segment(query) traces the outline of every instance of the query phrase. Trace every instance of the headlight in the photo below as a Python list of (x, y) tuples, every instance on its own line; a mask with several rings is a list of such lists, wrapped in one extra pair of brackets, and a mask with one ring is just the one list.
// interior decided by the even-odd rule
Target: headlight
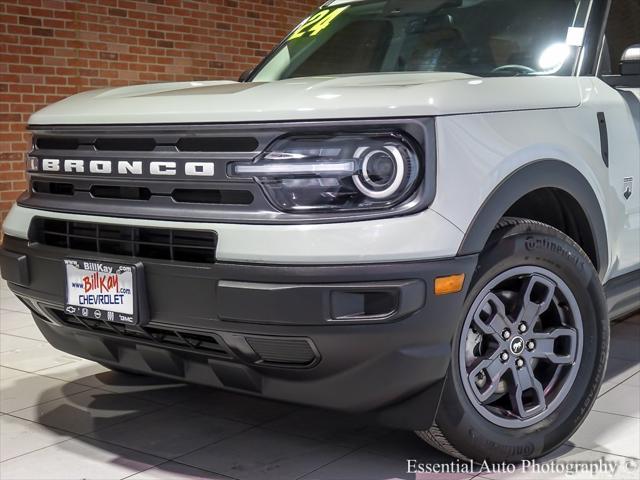
[(232, 163), (228, 174), (233, 177), (254, 178), (263, 188), (272, 202), (282, 211), (295, 213), (303, 213), (329, 211), (355, 211), (388, 208), (399, 204), (408, 199), (416, 190), (422, 175), (422, 162), (419, 150), (410, 139), (396, 133), (350, 134), (331, 136), (294, 136), (278, 140), (252, 163)]
[(34, 172), (38, 170), (38, 158), (27, 154), (25, 154), (25, 168), (27, 172)]

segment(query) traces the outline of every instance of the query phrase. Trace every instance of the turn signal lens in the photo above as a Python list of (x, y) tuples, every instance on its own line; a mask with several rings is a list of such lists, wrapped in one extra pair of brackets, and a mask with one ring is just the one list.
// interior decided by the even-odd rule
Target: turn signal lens
[(458, 274), (454, 275), (449, 276), (436, 278), (434, 286), (436, 295), (439, 296), (456, 293), (460, 292), (463, 288), (465, 278), (465, 274)]

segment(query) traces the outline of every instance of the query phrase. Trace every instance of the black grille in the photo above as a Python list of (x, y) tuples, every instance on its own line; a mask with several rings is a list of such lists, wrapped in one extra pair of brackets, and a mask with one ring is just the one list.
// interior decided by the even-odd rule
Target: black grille
[(93, 144), (96, 150), (103, 151), (153, 151), (156, 147), (156, 141), (152, 138), (142, 138), (133, 137), (129, 138), (98, 138)]
[(66, 314), (63, 310), (48, 308), (55, 318), (67, 327), (123, 337), (152, 344), (158, 344), (168, 348), (177, 348), (183, 350), (188, 350), (211, 356), (231, 358), (231, 354), (221, 338), (213, 333), (200, 332), (196, 333), (181, 329), (140, 326), (132, 326), (105, 321), (79, 317)]
[(218, 204), (223, 205), (249, 205), (253, 202), (254, 198), (253, 194), (249, 191), (243, 190), (215, 190), (211, 189), (207, 190), (199, 189), (176, 189), (172, 192), (171, 196), (174, 201), (180, 203)]
[(180, 139), (177, 143), (177, 147), (179, 151), (186, 152), (252, 152), (258, 149), (259, 143), (257, 139), (252, 137), (187, 137)]
[[(276, 224), (329, 223), (377, 218), (414, 213), (425, 208), (432, 198), (435, 186), (431, 136), (435, 131), (433, 118), (343, 121), (206, 124), (32, 126), (33, 146), (28, 155), (31, 185), (41, 182), (18, 200), (20, 206), (46, 211), (120, 218), (239, 224)], [(280, 139), (289, 136), (303, 136), (327, 137), (335, 134), (378, 132), (402, 132), (427, 149), (425, 173), (428, 180), (416, 194), (415, 201), (390, 209), (345, 213), (339, 216), (317, 213), (285, 212), (276, 207), (256, 179), (234, 177), (229, 174), (232, 163), (251, 163)], [(48, 185), (44, 182), (71, 184), (67, 185)]]
[(74, 150), (78, 149), (80, 143), (77, 138), (67, 137), (38, 137), (34, 139), (35, 146), (40, 149), (61, 150)]
[(317, 356), (309, 340), (302, 338), (253, 337), (246, 337), (247, 342), (260, 358), (263, 363), (288, 365), (309, 366), (317, 360)]
[(36, 136), (34, 143), (39, 150), (81, 150), (111, 151), (150, 152), (159, 148), (164, 150), (168, 149), (181, 152), (255, 152), (259, 147), (259, 141), (256, 137), (232, 136), (199, 136), (169, 137), (157, 139), (152, 137), (137, 136), (121, 137), (98, 137), (88, 136), (68, 137)]
[(75, 191), (74, 185), (69, 183), (54, 182), (34, 181), (32, 184), (32, 188), (34, 192), (48, 194), (56, 195), (73, 196)]
[(251, 205), (255, 199), (251, 191), (239, 189), (226, 189), (178, 188), (168, 193), (153, 191), (147, 187), (120, 185), (111, 185), (93, 184), (89, 187), (83, 186), (77, 187), (70, 183), (54, 182), (39, 180), (34, 180), (31, 187), (34, 193), (73, 197), (76, 193), (81, 194), (88, 192), (92, 199), (103, 199), (148, 201), (152, 199), (159, 199), (170, 198), (173, 202), (182, 203), (220, 205)]
[(215, 263), (217, 236), (215, 232), (203, 231), (149, 228), (70, 221), (54, 219), (37, 218), (32, 221), (29, 235), (30, 241), (54, 247), (123, 256), (200, 263)]
[(93, 185), (90, 190), (91, 194), (94, 198), (123, 199), (126, 200), (140, 200), (145, 201), (150, 199), (152, 195), (150, 189), (143, 187), (111, 186), (104, 185)]

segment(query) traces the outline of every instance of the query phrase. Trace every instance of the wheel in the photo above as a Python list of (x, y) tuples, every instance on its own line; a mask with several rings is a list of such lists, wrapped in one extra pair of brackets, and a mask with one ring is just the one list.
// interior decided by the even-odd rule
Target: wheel
[(547, 225), (523, 219), (505, 218), (497, 226), (480, 258), (465, 304), (464, 314), (452, 344), (452, 358), (433, 426), (429, 430), (416, 432), (425, 441), (448, 454), (464, 459), (498, 462), (538, 458), (565, 442), (579, 426), (593, 405), (604, 375), (608, 355), (609, 325), (603, 288), (593, 265), (577, 244), (561, 232)]

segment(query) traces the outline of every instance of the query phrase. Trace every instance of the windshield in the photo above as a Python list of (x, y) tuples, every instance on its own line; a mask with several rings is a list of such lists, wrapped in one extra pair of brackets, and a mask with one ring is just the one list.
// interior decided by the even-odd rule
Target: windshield
[(296, 77), (383, 72), (459, 72), (482, 76), (549, 75), (571, 75), (584, 34), (584, 24), (589, 1), (585, 0), (398, 0), (377, 1), (363, 0), (352, 2), (338, 1), (316, 12), (299, 25), (254, 73), (252, 81), (272, 81)]

